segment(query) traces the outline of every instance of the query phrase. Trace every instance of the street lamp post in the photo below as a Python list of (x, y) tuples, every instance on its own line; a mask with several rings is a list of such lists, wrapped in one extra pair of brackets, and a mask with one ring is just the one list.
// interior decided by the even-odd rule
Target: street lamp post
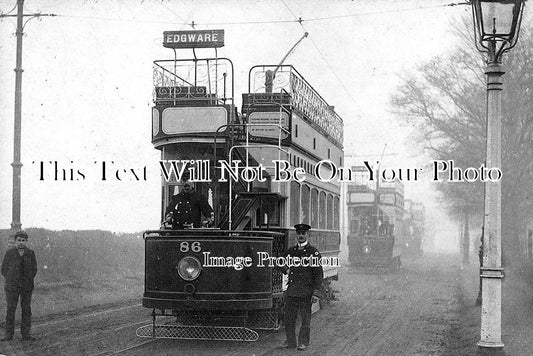
[[(501, 167), (501, 94), (503, 83), (502, 55), (516, 45), (525, 0), (472, 0), (473, 15), (475, 24), (476, 44), (479, 51), (487, 53), (486, 81), (487, 85), (487, 146), (486, 161), (487, 167)], [(478, 346), (484, 348), (503, 348), (504, 344), (501, 339), (501, 282), (503, 278), (503, 269), (501, 265), (501, 181), (495, 182), (486, 182), (484, 227), (485, 235), (483, 246), (483, 266), (480, 271), (482, 283), (481, 336)]]

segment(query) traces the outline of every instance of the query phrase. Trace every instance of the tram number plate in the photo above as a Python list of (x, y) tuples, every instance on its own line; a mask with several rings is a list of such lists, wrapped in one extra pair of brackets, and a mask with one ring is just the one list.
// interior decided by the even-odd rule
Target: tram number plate
[(193, 252), (200, 252), (201, 250), (201, 245), (199, 241), (195, 241), (190, 243), (188, 241), (184, 241), (180, 243), (180, 251), (185, 253), (186, 252), (192, 251)]

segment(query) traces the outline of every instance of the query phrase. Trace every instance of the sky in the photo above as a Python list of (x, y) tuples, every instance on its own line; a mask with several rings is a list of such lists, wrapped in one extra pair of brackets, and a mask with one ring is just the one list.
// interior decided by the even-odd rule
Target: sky
[[(218, 53), (233, 60), (236, 103), (239, 108), (241, 93), (246, 91), (248, 70), (255, 64), (277, 64), (305, 32), (310, 33), (287, 59), (336, 111), (344, 120), (345, 153), (350, 156), (345, 165), (356, 164), (364, 159), (377, 160), (385, 148), (384, 164), (400, 167), (422, 167), (429, 160), (406, 142), (410, 129), (399, 124), (390, 107), (390, 98), (400, 83), (400, 76), (413, 71), (422, 63), (452, 50), (457, 43), (451, 32), (451, 21), (471, 16), (470, 6), (442, 6), (455, 2), (442, 0), (382, 0), (362, 1), (334, 0), (323, 1), (295, 0), (248, 1), (242, 0), (199, 1), (139, 0), (25, 0), (25, 13), (52, 13), (58, 16), (31, 20), (25, 25), (23, 42), (22, 157), (22, 227), (43, 227), (51, 229), (102, 229), (120, 232), (132, 232), (158, 227), (160, 214), (160, 178), (158, 164), (159, 152), (151, 146), (152, 66), (153, 60), (173, 58), (173, 51), (162, 46), (162, 31), (190, 30), (193, 20), (197, 29), (225, 29), (225, 45)], [(16, 43), (14, 18), (0, 19), (0, 168), (0, 228), (9, 228), (11, 221), (11, 199), (13, 148), (13, 117)], [(101, 180), (97, 170), (103, 160), (112, 168), (141, 171), (146, 167), (147, 179), (138, 181), (125, 175), (121, 181), (115, 179)], [(438, 197), (426, 181), (406, 189), (413, 199), (426, 200), (429, 208), (439, 213)], [(74, 172), (74, 180), (54, 180), (54, 162), (68, 173)], [(0, 0), (0, 12), (7, 13), (15, 6), (16, 0)], [(198, 50), (199, 56), (213, 56), (213, 50)], [(181, 50), (179, 56), (190, 57), (191, 50)], [(44, 177), (41, 181), (40, 162), (44, 164)], [(86, 177), (80, 180), (79, 169)]]

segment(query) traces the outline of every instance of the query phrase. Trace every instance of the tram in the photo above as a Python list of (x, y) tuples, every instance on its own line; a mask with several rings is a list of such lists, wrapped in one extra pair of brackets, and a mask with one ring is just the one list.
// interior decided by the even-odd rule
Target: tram
[[(317, 163), (325, 159), (340, 165), (343, 159), (343, 122), (339, 116), (292, 65), (259, 65), (251, 68), (248, 75), (248, 91), (242, 94), (242, 105), (240, 113), (235, 103), (234, 68), (229, 58), (197, 58), (192, 58), (154, 61), (154, 106), (152, 110), (152, 145), (161, 152), (160, 165), (165, 168), (161, 184), (161, 219), (170, 198), (180, 190), (180, 168), (189, 171), (196, 190), (207, 197), (214, 210), (213, 227), (176, 230), (161, 229), (145, 231), (145, 284), (142, 305), (152, 310), (152, 324), (137, 329), (137, 336), (219, 340), (257, 340), (257, 329), (279, 329), (283, 311), (284, 277), (279, 268), (261, 260), (261, 256), (280, 257), (296, 242), (295, 223), (311, 224), (309, 242), (318, 248), (323, 257), (337, 258), (339, 253), (340, 182), (320, 182), (314, 173)], [(324, 266), (325, 294), (330, 292), (327, 281), (337, 279), (337, 265)], [(304, 180), (286, 179), (287, 173), (299, 169)], [(316, 168), (328, 175), (328, 164)]]
[[(349, 261), (351, 265), (357, 268), (373, 271), (397, 271), (401, 265), (400, 255), (402, 251), (399, 247), (403, 238), (403, 185), (400, 181), (388, 182), (380, 182), (374, 185), (357, 178), (347, 185), (347, 205), (348, 235)], [(356, 175), (367, 170), (363, 167), (352, 167)]]
[(402, 255), (414, 257), (421, 257), (423, 254), (423, 250), (425, 230), (425, 209), (424, 204), (407, 199), (405, 201), (405, 211), (403, 229), (404, 227), (402, 246)]

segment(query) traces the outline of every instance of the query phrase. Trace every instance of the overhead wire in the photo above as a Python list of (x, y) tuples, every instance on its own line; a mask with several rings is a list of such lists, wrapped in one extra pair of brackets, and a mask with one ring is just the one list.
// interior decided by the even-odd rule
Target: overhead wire
[(423, 6), (411, 8), (399, 9), (394, 9), (381, 11), (367, 12), (359, 14), (338, 15), (334, 16), (323, 17), (313, 18), (305, 20), (307, 22), (329, 20), (334, 19), (354, 17), (358, 16), (367, 15), (377, 15), (382, 14), (402, 12), (422, 10), (427, 9), (431, 9), (445, 7), (452, 7), (462, 5), (471, 5), (471, 2), (462, 2), (460, 3), (452, 3), (444, 4), (429, 6)]
[[(181, 25), (186, 25), (188, 21), (184, 19), (175, 11), (162, 2), (160, 2), (160, 5), (167, 9), (169, 11), (173, 14), (179, 19), (182, 21), (184, 21), (184, 24)], [(193, 26), (192, 26), (193, 28), (195, 27)]]
[[(302, 22), (303, 21), (298, 21), (299, 24), (305, 32), (309, 33), (308, 37), (311, 42), (333, 75), (345, 91), (348, 96), (354, 105), (358, 105), (357, 104), (353, 97), (351, 93), (334, 70), (330, 63), (328, 61), (325, 56), (316, 43), (313, 38), (311, 33), (306, 29)], [(292, 15), (296, 18), (300, 20), (301, 18), (296, 15), (285, 2), (284, 0), (281, 0), (284, 5)]]
[[(422, 6), (410, 8), (385, 10), (351, 14), (330, 16), (311, 18), (306, 19), (293, 15), (296, 19), (278, 20), (246, 21), (214, 22), (195, 22), (195, 21), (179, 23), (168, 21), (149, 20), (125, 19), (109, 17), (93, 16), (88, 16), (68, 14), (57, 14), (58, 17), (101, 20), (106, 21), (131, 22), (145, 23), (164, 24), (182, 25), (191, 26), (207, 26), (234, 25), (257, 25), (272, 24), (293, 23), (297, 23), (301, 25), (305, 22), (312, 22), (334, 20), (341, 18), (347, 18), (363, 16), (396, 13), (446, 7), (452, 7), (462, 5), (470, 5), (470, 2), (460, 2), (458, 3), (451, 3), (429, 6)], [(183, 21), (183, 19), (174, 12), (173, 13)]]

